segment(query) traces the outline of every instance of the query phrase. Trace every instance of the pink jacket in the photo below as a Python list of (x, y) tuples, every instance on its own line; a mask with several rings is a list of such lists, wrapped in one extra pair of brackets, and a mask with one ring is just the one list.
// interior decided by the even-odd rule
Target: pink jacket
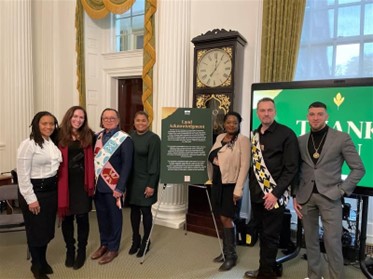
[[(234, 195), (242, 197), (244, 184), (248, 175), (248, 172), (250, 164), (250, 143), (249, 138), (241, 134), (239, 134), (237, 139), (232, 149), (226, 145), (219, 150), (218, 155), (219, 165), (222, 177), (222, 184), (232, 183), (236, 184), (234, 191)], [(214, 150), (222, 146), (221, 142), (226, 134), (224, 133), (217, 137), (215, 142), (210, 151)], [(210, 180), (212, 180), (213, 168), (212, 162), (208, 161), (207, 166), (208, 176)]]

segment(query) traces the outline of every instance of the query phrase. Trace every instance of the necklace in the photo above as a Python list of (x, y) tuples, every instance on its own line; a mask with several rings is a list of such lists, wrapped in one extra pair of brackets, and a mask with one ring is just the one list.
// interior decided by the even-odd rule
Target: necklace
[(228, 148), (233, 149), (234, 144), (237, 139), (237, 135), (234, 135), (228, 136), (228, 134), (223, 138), (222, 142), (224, 142), (227, 146)]
[(326, 136), (327, 133), (325, 132), (322, 138), (318, 147), (316, 148), (314, 140), (312, 133), (311, 136), (313, 147), (315, 151), (312, 156), (313, 156), (314, 159), (318, 159), (320, 157), (320, 153), (318, 151), (321, 146), (323, 141)]

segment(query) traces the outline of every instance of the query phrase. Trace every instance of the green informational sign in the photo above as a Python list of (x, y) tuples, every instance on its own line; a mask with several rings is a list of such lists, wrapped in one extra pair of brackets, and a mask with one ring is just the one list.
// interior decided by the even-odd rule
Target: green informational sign
[[(333, 128), (348, 133), (351, 137), (362, 160), (366, 169), (366, 174), (358, 185), (369, 188), (373, 188), (373, 94), (373, 88), (369, 86), (353, 87), (310, 88), (273, 90), (262, 90), (254, 91), (253, 106), (253, 129), (258, 127), (260, 124), (256, 114), (256, 105), (258, 100), (264, 97), (270, 97), (275, 100), (277, 112), (276, 121), (290, 127), (299, 136), (309, 132), (309, 127), (307, 119), (308, 106), (313, 102), (320, 101), (326, 104), (329, 116), (328, 125)], [(344, 178), (349, 172), (349, 167), (345, 164), (342, 171)]]
[(208, 180), (207, 175), (207, 156), (210, 150), (212, 143), (212, 138), (211, 109), (183, 108), (162, 108), (162, 133), (161, 156), (161, 182), (165, 184), (170, 183), (179, 183), (202, 184)]

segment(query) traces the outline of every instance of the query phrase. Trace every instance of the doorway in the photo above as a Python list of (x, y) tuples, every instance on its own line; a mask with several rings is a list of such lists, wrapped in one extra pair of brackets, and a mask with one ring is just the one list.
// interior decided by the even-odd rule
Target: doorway
[(133, 122), (134, 116), (137, 111), (143, 110), (142, 97), (142, 78), (131, 78), (127, 79), (118, 79), (118, 111), (120, 115), (120, 125), (122, 130), (129, 133), (133, 130)]

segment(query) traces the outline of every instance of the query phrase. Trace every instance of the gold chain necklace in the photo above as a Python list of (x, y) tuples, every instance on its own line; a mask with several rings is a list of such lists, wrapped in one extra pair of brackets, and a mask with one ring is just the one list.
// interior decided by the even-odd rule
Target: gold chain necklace
[(315, 151), (312, 156), (313, 156), (314, 159), (318, 159), (320, 157), (320, 153), (318, 151), (321, 146), (323, 141), (326, 136), (327, 132), (325, 132), (322, 138), (318, 147), (316, 148), (314, 140), (312, 133), (311, 136), (313, 147)]

